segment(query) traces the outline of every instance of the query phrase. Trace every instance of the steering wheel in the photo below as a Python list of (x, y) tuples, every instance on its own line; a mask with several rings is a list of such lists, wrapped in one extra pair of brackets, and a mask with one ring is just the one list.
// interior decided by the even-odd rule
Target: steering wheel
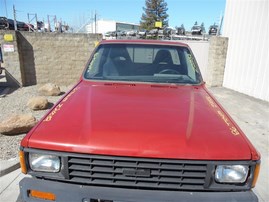
[(173, 69), (163, 69), (165, 70), (161, 70), (158, 74), (181, 74), (179, 72)]

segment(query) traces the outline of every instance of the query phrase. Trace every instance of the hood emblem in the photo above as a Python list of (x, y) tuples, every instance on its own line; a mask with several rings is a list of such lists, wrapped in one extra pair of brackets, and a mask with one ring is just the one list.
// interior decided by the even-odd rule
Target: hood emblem
[(123, 175), (127, 177), (150, 177), (151, 175), (151, 170), (147, 169), (123, 169)]

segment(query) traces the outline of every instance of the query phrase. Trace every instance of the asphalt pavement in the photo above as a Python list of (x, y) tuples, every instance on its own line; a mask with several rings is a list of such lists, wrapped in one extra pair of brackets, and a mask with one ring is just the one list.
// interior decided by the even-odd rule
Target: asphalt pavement
[[(269, 167), (269, 103), (264, 101), (259, 100), (222, 87), (218, 87), (216, 88), (211, 88), (209, 89), (217, 99), (245, 133), (253, 144), (261, 154), (262, 157), (261, 162), (261, 168), (259, 178), (254, 191), (258, 197), (260, 202), (265, 202), (269, 201), (269, 171), (268, 173)], [(0, 161), (0, 202), (13, 202), (17, 201), (19, 194), (19, 182), (25, 175), (20, 173), (20, 169), (16, 169), (19, 168), (18, 159), (14, 159), (7, 161)]]

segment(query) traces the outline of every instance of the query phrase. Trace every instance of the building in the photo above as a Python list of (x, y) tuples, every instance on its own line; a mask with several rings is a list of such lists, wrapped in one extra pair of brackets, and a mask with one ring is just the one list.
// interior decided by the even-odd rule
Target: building
[(137, 30), (139, 29), (139, 25), (137, 24), (123, 22), (119, 22), (111, 20), (99, 20), (95, 22), (93, 22), (85, 26), (86, 32), (89, 33), (100, 33), (104, 35), (106, 32), (113, 31), (118, 31)]
[(269, 101), (269, 33), (269, 20), (268, 16), (269, 10), (269, 0), (245, 1), (241, 0), (237, 1), (233, 0), (226, 0), (226, 4), (223, 28), (223, 36), (228, 37), (229, 41), (224, 77), (223, 86), (248, 95), (257, 98), (267, 101)]

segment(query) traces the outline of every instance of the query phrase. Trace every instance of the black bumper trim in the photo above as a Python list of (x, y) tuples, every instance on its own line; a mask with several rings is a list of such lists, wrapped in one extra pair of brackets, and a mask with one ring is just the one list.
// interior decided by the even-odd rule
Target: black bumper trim
[(28, 198), (28, 190), (35, 190), (54, 193), (56, 196), (56, 201), (59, 202), (61, 201), (66, 202), (70, 201), (74, 202), (78, 201), (79, 202), (86, 201), (90, 201), (90, 199), (94, 199), (109, 200), (115, 202), (164, 202), (162, 201), (169, 202), (183, 201), (186, 202), (200, 202), (204, 201), (209, 202), (247, 202), (258, 202), (258, 198), (252, 191), (232, 192), (193, 192), (171, 191), (160, 191), (131, 189), (100, 187), (78, 185), (52, 181), (45, 180), (33, 178), (25, 178), (20, 181), (20, 189), (23, 200), (31, 202), (38, 201), (44, 201), (33, 198)]

